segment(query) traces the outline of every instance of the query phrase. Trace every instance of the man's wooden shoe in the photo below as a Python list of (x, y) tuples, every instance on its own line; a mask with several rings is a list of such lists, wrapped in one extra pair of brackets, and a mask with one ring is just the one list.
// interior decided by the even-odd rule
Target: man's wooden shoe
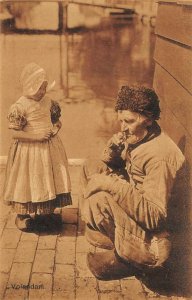
[(128, 277), (134, 276), (139, 272), (135, 267), (128, 263), (124, 263), (121, 258), (117, 255), (114, 249), (113, 250), (109, 250), (105, 252), (93, 253), (88, 253), (87, 258), (87, 264), (89, 268), (92, 273), (97, 279), (106, 281), (111, 280), (117, 280)]
[(110, 250), (114, 248), (114, 245), (112, 241), (105, 235), (98, 231), (93, 229), (93, 228), (88, 225), (86, 227), (85, 236), (88, 242), (92, 245), (96, 247), (97, 247)]

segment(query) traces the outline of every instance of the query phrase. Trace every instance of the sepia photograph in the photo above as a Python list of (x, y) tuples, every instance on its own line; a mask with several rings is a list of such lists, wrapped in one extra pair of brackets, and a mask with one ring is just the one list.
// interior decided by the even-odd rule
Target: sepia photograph
[(192, 0), (0, 0), (0, 300), (164, 300), (192, 300), (192, 78)]

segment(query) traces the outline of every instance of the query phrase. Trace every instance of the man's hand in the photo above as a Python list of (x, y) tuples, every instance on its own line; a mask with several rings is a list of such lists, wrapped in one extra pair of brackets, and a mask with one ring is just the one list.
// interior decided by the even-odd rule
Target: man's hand
[(104, 174), (94, 174), (91, 178), (85, 190), (84, 197), (87, 198), (93, 194), (100, 191), (108, 191), (110, 190), (110, 186), (113, 184), (114, 178), (106, 175)]
[(108, 143), (108, 146), (113, 145), (111, 144), (118, 146), (124, 142), (125, 141), (125, 137), (124, 133), (120, 132), (119, 132), (115, 134), (111, 137), (111, 138)]

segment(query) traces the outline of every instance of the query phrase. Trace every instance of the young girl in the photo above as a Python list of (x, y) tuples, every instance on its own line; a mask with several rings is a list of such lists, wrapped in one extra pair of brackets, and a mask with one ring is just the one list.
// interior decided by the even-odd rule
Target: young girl
[(12, 206), (17, 215), (16, 220), (16, 225), (20, 230), (29, 231), (34, 230), (37, 224), (43, 221), (49, 223), (53, 221), (54, 214), (53, 214), (55, 207), (61, 207), (72, 204), (70, 192), (71, 188), (66, 154), (62, 143), (57, 133), (61, 127), (61, 123), (59, 120), (61, 110), (57, 102), (53, 101), (46, 95), (46, 91), (51, 88), (48, 84), (45, 71), (41, 67), (34, 63), (30, 63), (23, 69), (20, 80), (23, 90), (23, 96), (11, 106), (8, 117), (9, 123), (9, 127), (12, 131), (13, 135), (13, 142), (9, 153), (6, 174), (4, 193), (4, 199), (7, 204)]

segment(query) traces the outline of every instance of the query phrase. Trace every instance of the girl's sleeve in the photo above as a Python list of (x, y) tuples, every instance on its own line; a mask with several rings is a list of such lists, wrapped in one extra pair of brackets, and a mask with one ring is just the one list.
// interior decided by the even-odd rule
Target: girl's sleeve
[(61, 116), (61, 110), (60, 106), (57, 101), (55, 101), (51, 100), (51, 109), (50, 107), (51, 119), (52, 123), (54, 124), (59, 121), (59, 119)]
[(9, 124), (8, 127), (9, 129), (22, 130), (27, 123), (25, 112), (23, 106), (20, 104), (16, 103), (11, 106), (8, 115)]

